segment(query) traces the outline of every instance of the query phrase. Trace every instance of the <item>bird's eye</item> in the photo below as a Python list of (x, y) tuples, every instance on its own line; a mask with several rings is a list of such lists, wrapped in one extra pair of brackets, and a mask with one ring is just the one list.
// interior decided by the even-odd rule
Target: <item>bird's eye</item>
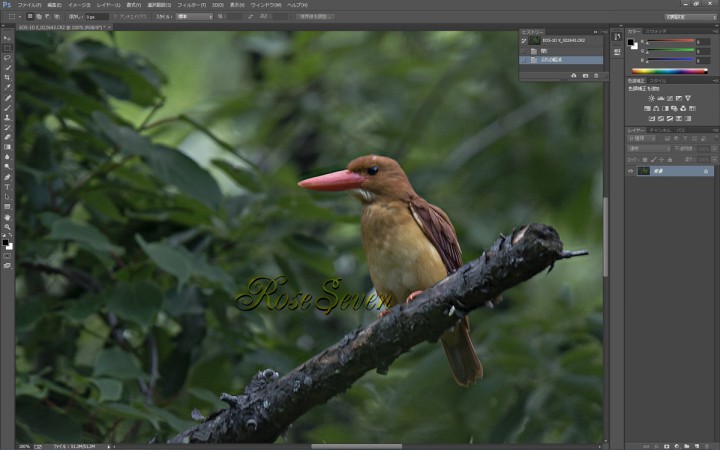
[(373, 176), (377, 174), (379, 170), (378, 166), (373, 166), (367, 169), (367, 173), (372, 176)]

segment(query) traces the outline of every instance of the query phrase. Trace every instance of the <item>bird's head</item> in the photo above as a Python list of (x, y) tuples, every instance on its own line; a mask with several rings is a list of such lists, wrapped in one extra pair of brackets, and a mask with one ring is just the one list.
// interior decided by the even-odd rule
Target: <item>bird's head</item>
[(398, 163), (393, 159), (386, 157), (374, 155), (367, 155), (355, 159), (348, 164), (347, 169), (300, 181), (298, 185), (307, 189), (325, 191), (349, 191), (363, 203), (370, 203), (380, 197), (392, 199), (402, 199), (410, 194), (415, 193), (405, 173)]

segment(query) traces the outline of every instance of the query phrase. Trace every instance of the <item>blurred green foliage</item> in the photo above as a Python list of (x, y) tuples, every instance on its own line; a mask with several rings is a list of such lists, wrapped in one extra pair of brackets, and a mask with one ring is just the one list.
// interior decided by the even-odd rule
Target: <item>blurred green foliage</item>
[(324, 280), (342, 277), (341, 291), (363, 293), (371, 289), (359, 235), (359, 205), (347, 195), (305, 192), (295, 185), (301, 178), (340, 168), (356, 156), (373, 152), (399, 158), (419, 193), (448, 212), (457, 229), (466, 262), (480, 254), (498, 234), (530, 221), (555, 225), (569, 249), (588, 248), (592, 255), (566, 262), (507, 293), (501, 308), (472, 313), (472, 335), (485, 367), (485, 379), (466, 390), (454, 384), (439, 344), (420, 345), (392, 365), (386, 377), (370, 372), (347, 392), (303, 416), (288, 430), (286, 442), (400, 442), (409, 443), (528, 442), (599, 442), (602, 435), (601, 84), (517, 83), (517, 33), (503, 32), (300, 32), (56, 34), (18, 32), (17, 235), (21, 246), (17, 284), (17, 438), (19, 442), (142, 442), (165, 439), (190, 426), (193, 407), (206, 414), (224, 406), (218, 399), (220, 392), (238, 393), (256, 371), (269, 367), (282, 374), (376, 316), (369, 311), (238, 311), (234, 300), (255, 276), (288, 276), (284, 292), (321, 294)]

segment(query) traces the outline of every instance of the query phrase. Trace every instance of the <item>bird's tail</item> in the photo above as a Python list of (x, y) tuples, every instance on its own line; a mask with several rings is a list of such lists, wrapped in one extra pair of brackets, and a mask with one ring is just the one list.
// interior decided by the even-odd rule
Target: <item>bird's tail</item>
[(457, 383), (461, 386), (466, 387), (483, 377), (483, 368), (470, 338), (469, 333), (469, 322), (466, 316), (460, 323), (451, 330), (444, 333), (441, 337), (441, 341), (445, 352), (449, 361), (453, 375)]

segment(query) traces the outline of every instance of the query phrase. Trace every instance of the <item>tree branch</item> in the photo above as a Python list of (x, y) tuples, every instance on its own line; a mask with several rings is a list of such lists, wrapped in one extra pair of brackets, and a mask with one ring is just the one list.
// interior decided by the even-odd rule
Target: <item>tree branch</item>
[(274, 442), (291, 424), (314, 406), (325, 402), (348, 389), (356, 380), (372, 369), (384, 374), (396, 358), (418, 344), (427, 341), (435, 341), (469, 311), (483, 306), (497, 298), (502, 292), (528, 279), (547, 268), (551, 269), (556, 261), (586, 254), (588, 251), (564, 252), (558, 233), (550, 226), (533, 224), (516, 230), (508, 237), (502, 236), (490, 250), (421, 294), (411, 304), (401, 304), (393, 308), (390, 313), (361, 329), (350, 332), (343, 339), (302, 364), (281, 378), (271, 369), (259, 372), (247, 387), (243, 395), (235, 396), (224, 394), (220, 398), (229, 404), (229, 408), (217, 412), (203, 422), (175, 436), (167, 443), (247, 443)]

